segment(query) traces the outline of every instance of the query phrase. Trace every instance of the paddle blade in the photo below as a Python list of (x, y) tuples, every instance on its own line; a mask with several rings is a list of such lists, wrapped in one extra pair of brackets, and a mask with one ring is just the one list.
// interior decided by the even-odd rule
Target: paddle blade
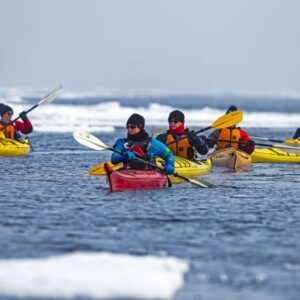
[(220, 129), (229, 127), (234, 126), (242, 121), (243, 117), (243, 112), (238, 110), (227, 114), (226, 114), (222, 116), (214, 122), (211, 126), (211, 128)]
[(75, 131), (73, 134), (74, 139), (79, 143), (89, 148), (100, 151), (109, 149), (111, 148), (103, 143), (103, 142), (93, 135), (89, 133), (82, 131)]
[(214, 188), (217, 186), (213, 184), (202, 179), (201, 180), (197, 180), (195, 179), (189, 178), (189, 182), (202, 188)]
[(190, 182), (190, 183), (202, 188), (208, 188), (217, 187), (213, 184), (200, 179), (198, 180), (194, 179), (183, 176), (177, 173), (173, 173), (175, 174), (171, 174), (174, 176), (182, 179), (188, 182)]
[(62, 85), (61, 87), (60, 85), (59, 87), (53, 90), (42, 99), (40, 101), (38, 104), (40, 107), (40, 105), (44, 105), (50, 103), (60, 95), (63, 89)]

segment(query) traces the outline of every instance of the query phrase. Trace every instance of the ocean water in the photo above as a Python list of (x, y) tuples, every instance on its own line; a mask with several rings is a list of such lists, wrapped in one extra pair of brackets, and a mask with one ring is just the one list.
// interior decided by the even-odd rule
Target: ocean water
[[(218, 185), (216, 189), (199, 189), (186, 184), (176, 185), (169, 189), (110, 193), (105, 177), (88, 177), (88, 168), (109, 159), (111, 153), (94, 151), (79, 145), (72, 137), (71, 131), (78, 129), (89, 130), (109, 145), (125, 133), (122, 126), (131, 113), (137, 111), (145, 114), (149, 132), (164, 128), (166, 117), (172, 108), (181, 108), (191, 117), (189, 126), (196, 129), (208, 125), (223, 114), (225, 108), (231, 104), (237, 104), (245, 113), (245, 127), (250, 134), (282, 139), (288, 138), (299, 125), (300, 103), (297, 99), (272, 99), (251, 98), (235, 99), (224, 97), (208, 98), (204, 96), (148, 97), (119, 97), (63, 97), (48, 106), (39, 108), (30, 115), (36, 130), (30, 137), (34, 150), (28, 157), (12, 158), (0, 158), (2, 177), (0, 205), (0, 299), (69, 298), (83, 299), (98, 298), (143, 298), (204, 299), (210, 300), (225, 299), (300, 299), (300, 208), (299, 187), (300, 164), (252, 164), (245, 172), (235, 173), (216, 167), (205, 179)], [(16, 112), (29, 107), (39, 99), (27, 95), (10, 100)], [(107, 254), (96, 261), (94, 255)], [(6, 276), (4, 270), (10, 270), (10, 277)]]

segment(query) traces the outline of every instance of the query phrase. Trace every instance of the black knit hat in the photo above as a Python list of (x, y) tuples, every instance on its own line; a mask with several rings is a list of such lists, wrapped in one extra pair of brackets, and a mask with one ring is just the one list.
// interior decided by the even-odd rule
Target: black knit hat
[(13, 109), (9, 106), (1, 103), (0, 106), (0, 115), (1, 117), (6, 113), (11, 111), (13, 114)]
[(184, 114), (180, 111), (179, 110), (175, 110), (171, 112), (168, 118), (169, 123), (171, 121), (169, 120), (175, 119), (181, 122), (184, 122), (185, 118)]
[(232, 105), (227, 109), (226, 114), (228, 114), (232, 112), (236, 111), (239, 109), (234, 105)]
[(130, 125), (129, 124), (138, 126), (140, 128), (144, 128), (145, 126), (145, 121), (144, 117), (138, 114), (132, 114), (127, 121), (126, 125)]

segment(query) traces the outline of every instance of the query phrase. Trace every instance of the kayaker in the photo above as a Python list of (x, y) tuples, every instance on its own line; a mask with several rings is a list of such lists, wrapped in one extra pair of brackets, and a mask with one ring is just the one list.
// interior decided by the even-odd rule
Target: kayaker
[(300, 139), (300, 128), (297, 128), (292, 138), (293, 139)]
[(13, 123), (12, 122), (13, 112), (14, 114), (13, 109), (9, 106), (2, 103), (0, 105), (0, 138), (9, 138), (18, 140), (22, 137), (20, 133), (24, 134), (28, 134), (32, 132), (33, 128), (31, 123), (26, 114), (25, 111), (21, 112), (19, 115), (23, 122), (19, 121), (18, 120)]
[(129, 118), (126, 124), (127, 130), (127, 138), (118, 139), (113, 147), (115, 149), (124, 152), (125, 156), (117, 153), (113, 153), (111, 159), (112, 163), (115, 164), (122, 162), (126, 163), (130, 167), (136, 169), (144, 169), (149, 167), (145, 164), (140, 162), (136, 160), (136, 157), (142, 158), (148, 161), (154, 162), (155, 157), (162, 157), (165, 161), (165, 168), (166, 174), (170, 174), (174, 173), (174, 157), (171, 151), (162, 143), (157, 140), (153, 137), (151, 138), (144, 128), (145, 126), (145, 120), (142, 115), (136, 114), (132, 114)]
[[(233, 148), (239, 149), (249, 154), (251, 154), (255, 149), (255, 142), (249, 138), (248, 133), (243, 130), (239, 127), (234, 126), (229, 128), (218, 129), (214, 130), (207, 138), (207, 142), (210, 148), (211, 148), (217, 145), (217, 150), (228, 148), (232, 147)], [(235, 105), (231, 105), (226, 112), (226, 114), (233, 112), (238, 110)], [(234, 142), (217, 141), (216, 140), (223, 140), (236, 141)]]
[[(196, 160), (197, 156), (197, 152), (202, 155), (206, 155), (209, 149), (207, 145), (205, 140), (205, 136), (197, 136), (194, 131), (191, 131), (187, 128), (185, 128), (185, 118), (184, 113), (178, 110), (173, 110), (169, 115), (168, 120), (169, 124), (169, 128), (166, 133), (161, 134), (157, 136), (157, 140), (158, 140), (167, 145), (174, 155), (191, 160)], [(187, 138), (180, 139), (185, 136)]]

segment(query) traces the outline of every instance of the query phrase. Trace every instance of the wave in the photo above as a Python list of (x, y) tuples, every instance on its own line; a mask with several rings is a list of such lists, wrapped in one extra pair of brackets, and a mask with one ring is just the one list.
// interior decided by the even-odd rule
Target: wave
[(121, 254), (103, 253), (76, 253), (39, 259), (13, 259), (0, 261), (0, 295), (5, 296), (30, 297), (53, 297), (62, 298), (85, 297), (101, 299), (117, 298), (168, 299), (174, 297), (175, 293), (183, 286), (184, 282), (183, 276), (189, 267), (187, 262), (173, 257), (137, 256)]
[[(36, 131), (45, 132), (71, 132), (78, 129), (97, 132), (113, 132), (116, 127), (124, 127), (129, 116), (134, 113), (139, 113), (145, 117), (147, 126), (159, 126), (165, 128), (167, 125), (167, 119), (170, 112), (176, 108), (170, 105), (157, 103), (154, 99), (146, 101), (134, 101), (135, 104), (130, 104), (125, 105), (118, 101), (110, 101), (104, 102), (83, 100), (79, 103), (67, 100), (62, 103), (56, 102), (45, 106), (41, 106), (30, 114), (30, 118)], [(299, 127), (300, 114), (278, 111), (246, 111), (244, 113), (244, 120), (240, 125), (243, 127), (278, 127), (295, 128)], [(190, 107), (182, 109), (186, 116), (186, 125), (189, 127), (202, 127), (211, 125), (217, 119), (224, 114), (224, 108), (220, 109), (207, 106), (199, 108), (199, 103), (196, 108)], [(34, 90), (21, 90), (23, 94), (18, 95), (17, 91), (12, 90), (13, 95), (7, 103), (13, 106), (15, 113), (28, 108), (29, 102), (23, 101), (24, 93), (28, 92), (40, 93), (40, 91)]]
[[(145, 117), (147, 126), (159, 126), (165, 128), (167, 125), (167, 119), (170, 112), (176, 108), (171, 106), (152, 103), (145, 107), (137, 107), (123, 106), (118, 102), (107, 102), (94, 105), (68, 105), (52, 104), (39, 108), (30, 115), (33, 124), (36, 131), (49, 132), (71, 132), (78, 129), (97, 132), (113, 132), (116, 126), (120, 127), (124, 127), (129, 116), (134, 113), (139, 113)], [(294, 113), (256, 112), (250, 112), (244, 111), (244, 119), (240, 125), (243, 127), (278, 127), (295, 128), (299, 127), (300, 114)], [(183, 109), (186, 116), (186, 125), (189, 127), (202, 127), (211, 125), (217, 119), (224, 114), (223, 110), (206, 107), (200, 109)], [(14, 111), (21, 111), (25, 108), (19, 104), (14, 104)]]

